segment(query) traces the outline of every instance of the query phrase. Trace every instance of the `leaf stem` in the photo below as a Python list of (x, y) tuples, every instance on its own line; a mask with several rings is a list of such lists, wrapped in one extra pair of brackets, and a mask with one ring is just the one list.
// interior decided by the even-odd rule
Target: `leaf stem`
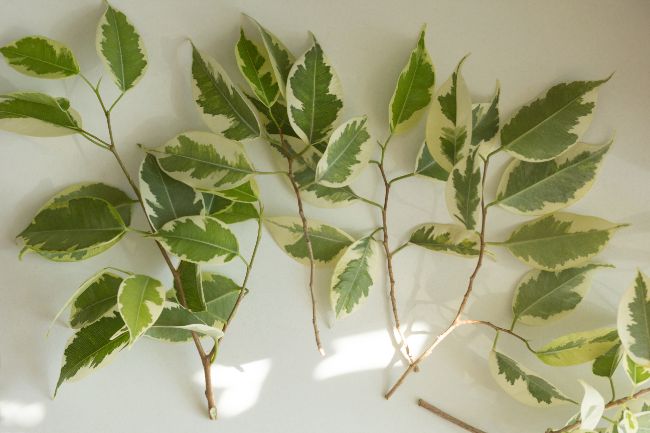
[(427, 402), (422, 399), (418, 399), (417, 404), (421, 407), (431, 412), (441, 418), (469, 432), (474, 433), (487, 433), (457, 418), (433, 405)]
[(399, 176), (398, 176), (390, 180), (389, 183), (391, 185), (399, 181), (412, 177), (416, 175), (416, 173), (412, 172), (413, 173), (409, 173)]

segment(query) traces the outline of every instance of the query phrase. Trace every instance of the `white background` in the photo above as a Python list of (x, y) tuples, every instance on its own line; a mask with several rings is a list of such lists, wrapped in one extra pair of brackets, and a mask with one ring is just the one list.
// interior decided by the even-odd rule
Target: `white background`
[[(322, 334), (327, 355), (322, 359), (313, 345), (305, 268), (286, 257), (266, 233), (250, 285), (251, 290), (225, 340), (213, 373), (221, 419), (215, 425), (206, 419), (199, 362), (192, 345), (164, 345), (146, 339), (123, 353), (110, 366), (77, 383), (64, 385), (56, 400), (51, 400), (64, 345), (71, 333), (60, 321), (46, 340), (48, 323), (77, 286), (98, 269), (111, 265), (169, 279), (153, 244), (132, 234), (106, 253), (81, 263), (57, 264), (29, 254), (20, 262), (15, 238), (46, 199), (70, 183), (98, 180), (129, 189), (109, 154), (77, 138), (33, 139), (0, 132), (0, 295), (0, 431), (12, 432), (220, 431), (225, 432), (453, 432), (457, 429), (414, 405), (419, 396), (491, 433), (540, 432), (549, 426), (560, 426), (571, 414), (571, 407), (548, 410), (528, 408), (513, 401), (492, 383), (485, 360), (494, 334), (488, 329), (465, 329), (448, 339), (387, 403), (381, 395), (404, 368), (394, 350), (384, 281), (379, 281), (358, 313), (335, 323), (329, 311), (326, 292), (330, 269), (319, 270), (318, 281)], [(551, 85), (564, 80), (599, 79), (616, 72), (611, 81), (602, 87), (598, 109), (585, 141), (600, 143), (616, 133), (616, 141), (590, 194), (570, 210), (633, 225), (617, 234), (600, 259), (617, 265), (616, 269), (599, 272), (587, 300), (571, 317), (544, 329), (519, 328), (538, 345), (560, 334), (614, 323), (616, 301), (632, 280), (636, 267), (650, 271), (650, 121), (650, 1), (637, 1), (431, 1), (229, 1), (115, 0), (137, 26), (148, 49), (150, 67), (142, 82), (121, 101), (114, 120), (119, 147), (134, 174), (143, 155), (135, 143), (154, 146), (185, 130), (204, 128), (189, 94), (189, 38), (217, 58), (238, 81), (233, 51), (244, 12), (254, 16), (300, 54), (308, 45), (307, 30), (314, 31), (342, 79), (346, 117), (368, 113), (373, 136), (382, 140), (387, 134), (387, 105), (396, 80), (423, 23), (428, 25), (427, 43), (436, 67), (437, 84), (443, 83), (463, 55), (471, 53), (463, 71), (476, 102), (490, 97), (497, 79), (502, 83), (501, 111), (504, 118)], [(407, 249), (396, 258), (400, 310), (414, 349), (448, 322), (464, 289), (473, 261)], [(84, 72), (94, 80), (104, 73), (95, 54), (95, 26), (104, 8), (99, 1), (3, 0), (0, 12), (0, 44), (37, 32), (71, 45)], [(469, 307), (469, 316), (509, 325), (512, 288), (526, 269), (504, 251), (496, 250), (496, 260), (487, 260)], [(395, 187), (390, 218), (395, 246), (403, 242), (410, 228), (419, 222), (448, 221), (441, 183), (411, 178)], [(0, 92), (34, 89), (69, 98), (82, 115), (87, 128), (104, 137), (102, 119), (92, 95), (79, 80), (43, 81), (22, 76), (0, 64)], [(607, 396), (607, 381), (590, 377), (590, 366), (552, 370), (524, 352), (516, 341), (502, 337), (499, 348), (553, 380), (571, 397), (580, 398), (579, 378), (588, 379)], [(363, 204), (340, 210), (306, 209), (309, 215), (337, 225), (358, 236), (374, 228), (380, 219), (376, 211)], [(424, 132), (422, 124), (412, 133), (393, 141), (388, 157), (391, 171), (398, 175), (410, 169)], [(266, 177), (261, 182), (263, 199), (270, 215), (293, 214), (296, 209), (288, 188), (279, 180)], [(489, 218), (489, 240), (500, 240), (523, 219), (494, 208)], [(369, 168), (356, 187), (360, 192), (379, 200), (382, 193), (377, 175)], [(265, 143), (250, 143), (248, 150), (260, 169), (274, 167)], [(505, 159), (501, 155), (494, 165), (487, 195), (492, 196)], [(237, 228), (248, 252), (254, 233), (253, 222)], [(239, 279), (242, 271), (233, 264), (222, 271)], [(630, 392), (623, 373), (619, 370), (620, 393)], [(114, 86), (105, 78), (103, 90), (113, 96)]]

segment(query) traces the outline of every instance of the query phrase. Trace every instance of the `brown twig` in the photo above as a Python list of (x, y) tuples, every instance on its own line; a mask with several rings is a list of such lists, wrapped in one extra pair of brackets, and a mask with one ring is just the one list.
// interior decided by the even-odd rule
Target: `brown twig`
[(483, 430), (481, 430), (457, 418), (423, 400), (424, 399), (418, 399), (417, 405), (433, 413), (439, 417), (461, 428), (472, 433), (487, 433)]
[[(485, 201), (484, 190), (490, 155), (488, 155), (484, 162), (481, 184), (481, 201), (480, 201), (482, 221), (479, 237), (480, 242), (477, 263), (469, 279), (467, 288), (463, 296), (462, 300), (454, 317), (449, 326), (440, 334), (436, 336), (431, 344), (426, 348), (424, 352), (414, 360), (385, 395), (385, 399), (389, 399), (406, 378), (414, 369), (417, 365), (429, 356), (437, 346), (442, 341), (458, 327), (467, 324), (472, 321), (462, 321), (461, 317), (466, 307), (472, 292), (475, 280), (482, 265), (485, 251), (485, 235), (486, 227), (487, 207)], [(474, 321), (481, 324), (486, 324), (479, 321)]]

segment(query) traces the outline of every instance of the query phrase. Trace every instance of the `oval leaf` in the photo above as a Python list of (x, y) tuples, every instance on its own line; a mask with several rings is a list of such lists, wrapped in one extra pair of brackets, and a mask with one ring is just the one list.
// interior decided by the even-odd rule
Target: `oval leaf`
[(173, 220), (166, 224), (156, 233), (156, 237), (169, 251), (183, 260), (195, 263), (202, 263), (221, 264), (229, 261), (236, 257), (239, 253), (237, 240), (234, 234), (221, 222), (215, 218), (207, 216), (188, 216)]
[(104, 270), (94, 276), (85, 282), (77, 291), (71, 301), (70, 317), (69, 322), (71, 327), (77, 329), (95, 322), (117, 306), (117, 293), (124, 278)]
[(79, 114), (71, 108), (68, 100), (64, 98), (54, 98), (41, 93), (28, 92), (0, 95), (0, 129), (20, 134), (39, 137), (55, 137), (76, 134), (81, 127), (81, 120)]
[(435, 161), (446, 171), (451, 171), (453, 167), (469, 153), (472, 131), (472, 103), (468, 88), (460, 72), (464, 59), (463, 57), (452, 75), (439, 89), (433, 99), (426, 123), (426, 142)]
[(464, 158), (455, 165), (447, 181), (445, 193), (447, 206), (449, 212), (453, 219), (458, 221), (470, 230), (474, 230), (480, 225), (481, 217), (480, 207), (482, 191), (482, 164), (477, 152), (473, 152)]
[[(30, 225), (18, 235), (25, 243), (25, 248), (45, 256), (50, 259), (59, 261), (70, 260), (83, 260), (98, 254), (119, 241), (126, 231), (124, 224), (116, 210), (107, 202), (98, 198), (83, 197), (74, 199), (58, 204), (54, 204), (39, 211)], [(55, 253), (51, 257), (46, 253)]]
[(192, 45), (193, 52), (192, 57), (192, 87), (194, 100), (208, 127), (215, 132), (233, 140), (240, 140), (256, 138), (260, 136), (260, 128), (257, 117), (244, 96), (233, 84), (219, 63), (211, 57), (199, 51)]
[(219, 135), (206, 132), (195, 131), (180, 134), (162, 146), (148, 150), (156, 155), (160, 166), (169, 176), (190, 186), (197, 190), (207, 192), (214, 192), (232, 189), (248, 181), (255, 171), (247, 157), (242, 144)]
[(497, 203), (506, 209), (517, 214), (530, 215), (539, 215), (549, 213), (571, 205), (583, 197), (591, 188), (604, 156), (611, 146), (611, 142), (604, 146), (593, 146), (580, 143), (567, 152), (552, 160), (538, 163), (514, 160), (508, 165), (501, 178), (497, 193)]
[(437, 180), (446, 181), (449, 177), (449, 172), (443, 169), (433, 158), (425, 141), (423, 142), (416, 158), (416, 162), (414, 172), (417, 175)]
[(323, 52), (321, 47), (314, 36), (312, 46), (300, 57), (296, 60), (289, 73), (287, 88), (287, 96), (288, 116), (293, 129), (304, 142), (311, 145), (322, 145), (326, 143), (333, 126), (339, 117), (343, 105), (341, 97), (341, 87), (337, 76)]
[(515, 322), (520, 322), (530, 326), (538, 326), (563, 317), (571, 312), (581, 303), (590, 287), (593, 271), (603, 267), (612, 267), (611, 265), (595, 264), (588, 264), (581, 267), (571, 268), (556, 272), (537, 270), (532, 270), (525, 274), (515, 289), (512, 308)]
[(259, 188), (255, 179), (251, 178), (250, 180), (234, 188), (218, 191), (213, 191), (214, 194), (224, 199), (236, 202), (249, 203), (253, 203), (259, 201)]
[(463, 257), (476, 257), (479, 255), (480, 237), (476, 231), (466, 230), (463, 226), (457, 225), (432, 223), (434, 224), (424, 224), (414, 229), (409, 239), (409, 243), (434, 251), (446, 253)]
[(390, 132), (397, 134), (406, 131), (417, 123), (424, 111), (430, 105), (435, 79), (434, 67), (429, 54), (425, 46), (425, 27), (420, 33), (416, 46), (411, 53), (408, 62), (400, 74), (389, 105)]
[(328, 145), (316, 168), (316, 182), (329, 187), (338, 188), (349, 185), (355, 179), (367, 165), (372, 155), (374, 147), (366, 128), (367, 119), (365, 116), (351, 119), (341, 125), (333, 132)]
[[(353, 243), (353, 239), (350, 235), (339, 229), (314, 220), (309, 220), (307, 225), (309, 237), (311, 241), (314, 258), (316, 265), (323, 265), (338, 259), (346, 247)], [(300, 217), (282, 216), (282, 217), (265, 218), (269, 232), (280, 248), (297, 261), (304, 264), (309, 265), (309, 254)]]
[(506, 247), (515, 257), (534, 268), (555, 271), (564, 269), (582, 264), (596, 255), (603, 249), (616, 229), (623, 227), (626, 224), (615, 224), (600, 218), (561, 212), (557, 212), (523, 224), (512, 233), (508, 240), (502, 243), (494, 243)]
[(472, 128), (471, 145), (473, 149), (477, 149), (479, 146), (483, 146), (491, 142), (497, 134), (499, 130), (499, 109), (498, 107), (500, 95), (500, 87), (497, 81), (496, 90), (490, 102), (474, 104), (472, 108)]
[(380, 250), (377, 242), (371, 235), (360, 239), (351, 244), (344, 252), (335, 267), (332, 275), (330, 287), (330, 298), (337, 317), (352, 313), (364, 299), (368, 297), (370, 287), (373, 285), (381, 268)]
[(620, 341), (616, 345), (606, 352), (595, 359), (592, 366), (592, 373), (597, 376), (611, 378), (614, 374), (623, 356), (623, 352)]
[(650, 323), (650, 295), (648, 290), (648, 286), (650, 281), (647, 276), (639, 271), (635, 279), (633, 286), (628, 289), (623, 295), (618, 307), (617, 322), (618, 330), (624, 348), (631, 359), (638, 364), (644, 367), (650, 367), (650, 328), (647, 323)]
[(556, 366), (567, 366), (576, 365), (591, 361), (607, 352), (619, 343), (619, 338), (616, 329), (612, 328), (602, 328), (599, 329), (569, 334), (555, 339), (538, 350), (536, 352), (537, 357), (543, 362), (549, 365)]
[(532, 406), (541, 406), (546, 407), (571, 402), (576, 403), (567, 397), (554, 386), (542, 378), (521, 366), (516, 362), (507, 356), (495, 351), (491, 351), (489, 358), (489, 362), (490, 370), (498, 385), (507, 393), (520, 402)]
[(157, 319), (160, 315), (162, 311), (166, 293), (168, 289), (161, 284), (160, 281), (144, 275), (131, 275), (122, 281), (119, 288), (117, 297), (118, 303), (118, 310), (124, 321), (129, 331), (130, 339), (131, 344), (149, 328)]
[(228, 208), (211, 215), (227, 224), (233, 224), (246, 221), (253, 219), (259, 219), (259, 213), (256, 207), (250, 203), (234, 202)]
[(240, 30), (240, 38), (237, 43), (235, 49), (235, 57), (240, 71), (259, 100), (267, 107), (272, 107), (280, 94), (278, 84), (275, 79), (270, 61), (267, 56), (267, 52), (263, 50), (255, 43), (246, 37), (242, 27)]
[(5, 46), (0, 48), (0, 51), (10, 66), (19, 72), (29, 76), (50, 79), (58, 79), (65, 78), (79, 74), (79, 66), (72, 52), (68, 47), (57, 41), (41, 36), (28, 36), (15, 41)]
[[(185, 304), (190, 311), (202, 311), (206, 309), (206, 305), (202, 283), (200, 267), (195, 263), (185, 261), (181, 261), (177, 267), (177, 271), (181, 282), (185, 300)], [(178, 294), (179, 288), (176, 280), (174, 286)]]
[(578, 141), (590, 124), (597, 96), (598, 87), (610, 79), (597, 81), (579, 81), (558, 84), (550, 88), (545, 94), (519, 110), (502, 129), (500, 135), (502, 148), (516, 158), (527, 161), (536, 162), (549, 160), (555, 158), (566, 151)]
[(97, 52), (116, 85), (123, 92), (129, 90), (142, 78), (147, 67), (146, 51), (140, 36), (132, 24), (122, 12), (108, 5), (106, 11), (99, 22), (96, 37), (96, 44)]
[(221, 338), (224, 334), (218, 327), (218, 321), (213, 320), (210, 316), (203, 313), (194, 313), (175, 302), (166, 301), (159, 317), (147, 332), (147, 336), (160, 340), (168, 342), (183, 342), (192, 339), (191, 333), (194, 332), (216, 339)]
[(580, 429), (588, 431), (595, 430), (603, 415), (605, 408), (605, 403), (604, 399), (600, 393), (588, 384), (582, 381), (580, 382), (584, 389), (584, 395), (580, 405)]
[(226, 323), (229, 319), (242, 289), (232, 279), (215, 273), (202, 272), (202, 282), (206, 304), (206, 310), (218, 320), (222, 323)]

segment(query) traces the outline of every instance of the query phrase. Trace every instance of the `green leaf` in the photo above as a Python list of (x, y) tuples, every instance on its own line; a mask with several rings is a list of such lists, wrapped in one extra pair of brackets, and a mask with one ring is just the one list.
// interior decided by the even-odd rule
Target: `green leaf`
[(138, 201), (132, 199), (123, 191), (107, 184), (101, 183), (85, 182), (71, 185), (60, 191), (40, 208), (43, 209), (55, 204), (60, 204), (68, 201), (74, 198), (88, 197), (101, 199), (107, 202), (115, 208), (126, 226), (130, 225), (131, 219), (131, 209), (133, 204)]
[(545, 94), (519, 110), (502, 129), (500, 135), (502, 148), (516, 158), (527, 161), (545, 161), (555, 158), (566, 151), (578, 141), (590, 124), (597, 96), (597, 88), (610, 79), (597, 81), (579, 81), (558, 84), (550, 88)]
[(426, 128), (426, 143), (433, 158), (445, 171), (451, 171), (453, 167), (469, 153), (472, 133), (472, 103), (469, 91), (460, 71), (465, 58), (463, 58), (452, 75), (438, 90), (432, 102), (427, 119)]
[(583, 300), (591, 285), (593, 271), (605, 267), (613, 267), (609, 265), (597, 264), (593, 263), (579, 267), (571, 268), (556, 272), (537, 270), (532, 270), (525, 274), (515, 289), (512, 308), (515, 322), (520, 322), (530, 326), (538, 326), (563, 317), (575, 309)]
[(160, 315), (162, 311), (166, 293), (168, 289), (162, 285), (160, 281), (144, 275), (131, 275), (122, 281), (119, 288), (117, 297), (118, 303), (118, 310), (124, 321), (129, 331), (130, 339), (130, 345), (150, 327), (151, 327)]
[(218, 213), (223, 212), (227, 210), (232, 207), (235, 202), (220, 196), (212, 194), (206, 193), (201, 194), (203, 206), (203, 214), (212, 216)]
[(242, 289), (232, 279), (215, 273), (203, 272), (202, 279), (206, 304), (206, 310), (218, 320), (222, 323), (226, 323), (231, 315), (237, 300)]
[(40, 78), (55, 79), (65, 78), (79, 74), (79, 66), (71, 50), (63, 44), (57, 41), (41, 36), (34, 35), (22, 38), (0, 48), (0, 52), (5, 58), (9, 65), (17, 71), (26, 75)]
[(237, 43), (235, 49), (235, 57), (240, 71), (259, 100), (267, 107), (272, 107), (280, 95), (278, 84), (274, 76), (271, 64), (266, 52), (258, 47), (256, 43), (246, 37), (242, 27), (240, 30), (240, 38)]
[[(335, 227), (313, 220), (308, 220), (307, 224), (309, 237), (311, 241), (314, 258), (316, 265), (323, 265), (337, 260), (343, 252), (345, 248), (352, 244), (354, 240), (350, 235)], [(301, 219), (292, 216), (265, 218), (269, 232), (280, 248), (297, 261), (309, 265), (309, 256)]]
[(145, 48), (141, 38), (134, 26), (122, 12), (108, 5), (106, 11), (100, 20), (97, 28), (96, 45), (98, 55), (111, 75), (114, 82), (121, 91), (125, 92), (130, 89), (141, 79), (145, 72), (148, 64)]
[(477, 257), (479, 253), (480, 235), (475, 231), (467, 230), (462, 226), (454, 224), (446, 224), (431, 223), (421, 225), (414, 229), (410, 236), (409, 243), (425, 248), (432, 251), (441, 252), (464, 257)]
[(418, 153), (414, 170), (414, 173), (418, 175), (436, 180), (447, 181), (449, 177), (449, 172), (443, 169), (433, 158), (425, 141), (423, 142)]
[(338, 188), (349, 185), (355, 179), (367, 165), (372, 155), (374, 147), (366, 127), (367, 119), (365, 116), (351, 119), (336, 128), (329, 140), (329, 143), (316, 168), (316, 182), (320, 184), (334, 188)]
[(76, 134), (81, 127), (81, 119), (78, 113), (70, 107), (69, 101), (64, 98), (54, 98), (45, 94), (32, 92), (20, 92), (0, 95), (0, 129), (19, 134), (40, 137), (55, 137)]
[(482, 164), (477, 152), (472, 152), (455, 165), (447, 181), (445, 191), (447, 207), (449, 212), (453, 219), (458, 221), (470, 230), (474, 230), (479, 226), (481, 219), (480, 207), (482, 188)]
[(416, 46), (411, 53), (407, 64), (401, 72), (393, 95), (390, 102), (389, 107), (390, 131), (397, 134), (406, 131), (416, 124), (431, 101), (435, 78), (434, 67), (425, 45), (425, 27), (420, 33)]
[(650, 317), (650, 295), (648, 290), (648, 286), (650, 281), (646, 275), (638, 270), (633, 286), (628, 289), (623, 295), (619, 304), (617, 319), (618, 331), (624, 348), (631, 359), (638, 364), (644, 367), (650, 367)]
[(289, 74), (287, 90), (288, 116), (293, 129), (304, 142), (311, 145), (317, 145), (326, 143), (332, 129), (338, 118), (343, 105), (339, 80), (317, 41), (313, 37), (313, 44), (293, 65)]
[(594, 375), (602, 377), (607, 377), (611, 378), (614, 374), (623, 356), (623, 351), (620, 342), (618, 343), (606, 352), (595, 359), (592, 365), (592, 371)]
[(155, 230), (160, 229), (167, 222), (180, 217), (200, 214), (203, 209), (203, 205), (200, 194), (184, 183), (174, 179), (165, 173), (160, 167), (155, 157), (148, 153), (142, 162), (139, 172), (139, 179), (140, 189), (147, 216)]
[(343, 254), (336, 264), (332, 275), (330, 287), (330, 298), (337, 317), (352, 313), (369, 294), (369, 290), (378, 276), (382, 265), (378, 243), (372, 236), (367, 236), (356, 241), (346, 248)]
[(561, 212), (557, 212), (523, 224), (512, 233), (507, 241), (494, 244), (506, 247), (516, 258), (534, 268), (552, 271), (556, 271), (580, 265), (598, 254), (605, 246), (617, 229), (625, 226), (625, 224), (615, 224), (600, 218)]
[(211, 215), (227, 224), (233, 224), (246, 221), (253, 219), (259, 219), (259, 214), (256, 207), (252, 203), (234, 202), (230, 207), (214, 214)]
[(630, 380), (635, 387), (641, 385), (649, 380), (650, 380), (650, 369), (649, 369), (638, 364), (628, 355), (624, 356), (626, 357), (625, 370), (627, 375)]
[(213, 193), (234, 188), (248, 181), (255, 171), (247, 157), (241, 143), (226, 138), (220, 135), (204, 132), (195, 131), (180, 134), (162, 146), (148, 151), (156, 155), (160, 166), (169, 176), (194, 188), (199, 191)]
[(169, 251), (183, 260), (195, 263), (223, 264), (239, 255), (238, 243), (234, 234), (221, 222), (214, 217), (206, 216), (189, 216), (170, 221), (157, 232), (156, 237)]
[(277, 37), (259, 24), (257, 21), (249, 17), (257, 27), (267, 52), (275, 78), (278, 83), (280, 92), (285, 96), (285, 90), (291, 68), (295, 61), (295, 57)]
[[(107, 202), (97, 198), (84, 197), (72, 199), (66, 202), (51, 205), (39, 211), (29, 226), (18, 235), (24, 241), (25, 249), (33, 251), (53, 260), (82, 260), (93, 256), (117, 243), (126, 232), (124, 224), (116, 210)], [(47, 256), (51, 252), (55, 256)]]
[(497, 193), (497, 203), (506, 209), (517, 214), (530, 215), (539, 215), (549, 213), (571, 205), (583, 197), (591, 189), (603, 158), (611, 146), (611, 142), (603, 146), (594, 146), (580, 143), (562, 155), (552, 160), (536, 163), (514, 160), (508, 165), (501, 178)]
[(219, 63), (211, 57), (199, 51), (192, 45), (193, 50), (192, 59), (192, 87), (194, 100), (208, 127), (215, 132), (233, 140), (240, 140), (256, 138), (260, 136), (260, 128), (257, 117), (241, 92), (231, 81)]
[(576, 365), (589, 362), (606, 353), (620, 342), (616, 328), (601, 328), (599, 329), (568, 334), (555, 339), (536, 351), (537, 357), (543, 362), (549, 365), (556, 366), (567, 366)]
[(521, 366), (515, 361), (505, 355), (495, 351), (491, 351), (489, 358), (489, 364), (490, 370), (497, 384), (507, 393), (520, 402), (532, 406), (538, 406), (547, 407), (569, 402), (576, 403), (559, 391), (556, 387), (527, 369)]
[[(200, 267), (195, 263), (185, 261), (181, 261), (178, 266), (177, 270), (182, 286), (185, 297), (185, 300), (187, 308), (192, 311), (202, 311), (206, 309), (206, 304), (202, 284)], [(178, 294), (179, 288), (175, 281), (175, 288)]]
[(284, 136), (298, 136), (293, 130), (288, 119), (287, 106), (278, 99), (270, 108), (265, 106), (263, 103), (253, 96), (246, 94), (248, 99), (257, 110), (258, 117), (263, 128), (268, 134), (279, 134), (281, 130)]
[(213, 191), (214, 194), (225, 199), (237, 202), (252, 203), (259, 201), (259, 188), (255, 179), (251, 177), (251, 179), (244, 183), (234, 188), (220, 191)]
[(95, 370), (108, 364), (120, 350), (124, 348), (129, 342), (129, 334), (124, 328), (124, 322), (114, 309), (100, 319), (89, 325), (81, 328), (68, 340), (64, 352), (62, 365), (55, 391), (55, 397), (59, 388), (65, 381), (78, 380)]
[(475, 149), (492, 141), (499, 131), (499, 109), (498, 107), (500, 95), (500, 87), (498, 82), (491, 102), (474, 104), (472, 108), (472, 126), (471, 147)]
[(191, 340), (191, 333), (194, 332), (216, 339), (220, 338), (224, 335), (219, 326), (219, 322), (204, 312), (195, 313), (174, 302), (166, 301), (159, 317), (153, 325), (147, 330), (147, 336), (160, 340), (168, 342), (183, 342)]

